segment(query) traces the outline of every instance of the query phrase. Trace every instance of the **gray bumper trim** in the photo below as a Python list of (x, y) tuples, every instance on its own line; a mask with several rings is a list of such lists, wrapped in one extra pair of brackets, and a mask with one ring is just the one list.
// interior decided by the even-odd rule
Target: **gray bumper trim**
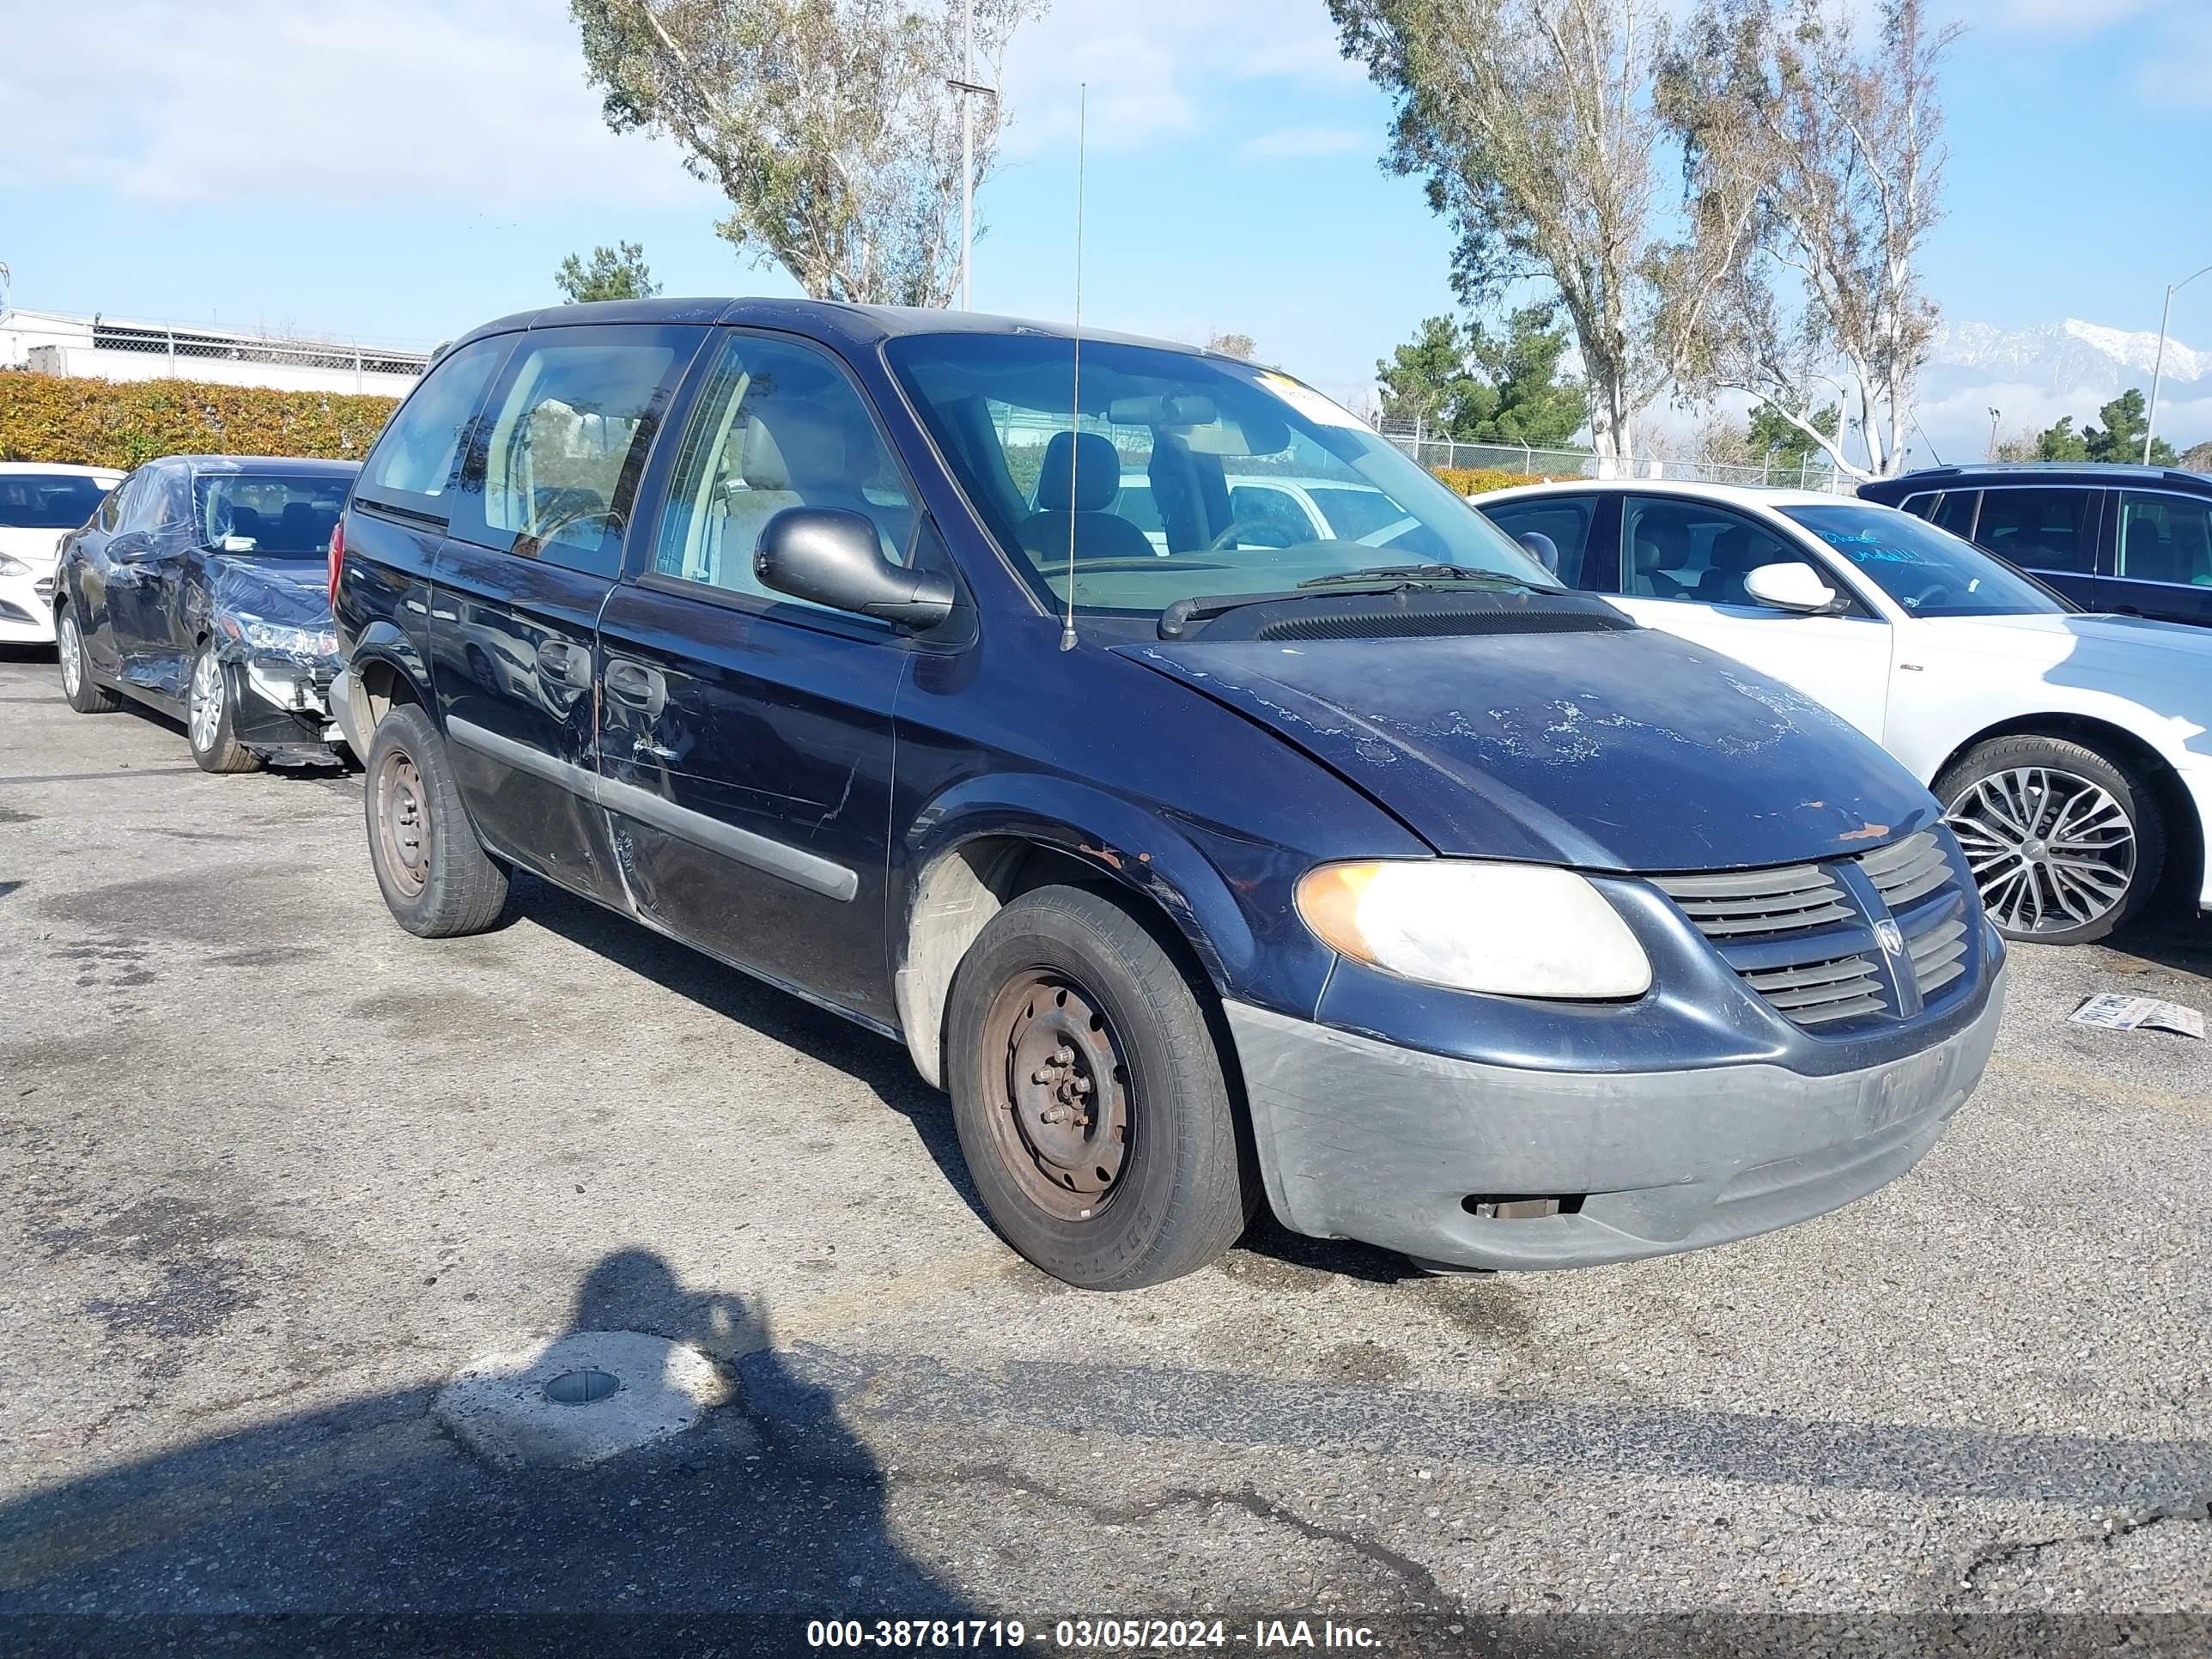
[[(1875, 1190), (1916, 1164), (1982, 1077), (2002, 1008), (2001, 971), (1973, 1023), (1929, 1049), (1864, 1071), (1813, 1078), (1769, 1063), (1625, 1074), (1557, 1073), (1486, 1066), (1411, 1050), (1233, 1001), (1225, 1006), (1243, 1069), (1263, 1177), (1276, 1216), (1301, 1234), (1353, 1238), (1440, 1264), (1475, 1267), (1549, 1269), (1627, 1260), (1717, 1243), (1809, 1219)], [(1583, 1198), (1579, 1213), (1520, 1219), (1477, 1218), (1461, 1202), (1474, 1194)]]

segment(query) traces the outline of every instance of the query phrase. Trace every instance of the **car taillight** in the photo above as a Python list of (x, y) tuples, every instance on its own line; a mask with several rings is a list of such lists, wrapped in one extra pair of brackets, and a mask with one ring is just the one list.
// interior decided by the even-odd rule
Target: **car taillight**
[(328, 590), (330, 602), (334, 610), (337, 600), (343, 550), (343, 517), (332, 527), (327, 554)]

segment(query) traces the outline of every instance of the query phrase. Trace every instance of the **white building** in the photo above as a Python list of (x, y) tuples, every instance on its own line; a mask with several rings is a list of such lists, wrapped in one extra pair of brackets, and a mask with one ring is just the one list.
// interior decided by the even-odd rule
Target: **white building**
[(429, 353), (356, 343), (283, 338), (204, 328), (15, 309), (0, 315), (0, 368), (21, 368), (53, 375), (127, 380), (176, 378), (289, 390), (404, 396), (429, 363)]

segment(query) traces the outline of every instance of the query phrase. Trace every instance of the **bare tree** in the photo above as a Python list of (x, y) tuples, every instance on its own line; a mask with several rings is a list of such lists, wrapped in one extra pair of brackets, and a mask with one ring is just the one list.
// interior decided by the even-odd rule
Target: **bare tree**
[[(959, 96), (945, 78), (962, 64), (961, 0), (570, 0), (591, 81), (604, 92), (603, 115), (613, 130), (662, 131), (679, 145), (687, 170), (722, 189), (732, 211), (716, 228), (744, 255), (784, 266), (811, 296), (865, 302), (944, 306), (957, 284), (958, 216), (962, 182)], [(977, 63), (995, 82), (1006, 44), (1018, 21), (1042, 11), (1042, 0), (974, 0)], [(976, 100), (974, 179), (979, 185), (992, 170), (1004, 115), (996, 99)]]
[(1425, 179), (1430, 203), (1455, 229), (1453, 284), (1466, 304), (1479, 307), (1514, 283), (1534, 277), (1554, 286), (1572, 329), (1588, 389), (1592, 445), (1602, 459), (1623, 465), (1632, 459), (1638, 416), (1669, 382), (1678, 340), (1702, 325), (1702, 309), (1718, 286), (1703, 262), (1721, 254), (1711, 239), (1672, 247), (1657, 240), (1651, 226), (1656, 158), (1667, 135), (1651, 105), (1652, 78), (1665, 43), (1664, 0), (1328, 0), (1345, 54), (1361, 62), (1397, 104), (1389, 168)]
[[(1700, 264), (1719, 276), (1718, 294), (1675, 327), (1686, 388), (1697, 394), (1732, 387), (1751, 392), (1808, 435), (1840, 470), (1858, 477), (1887, 475), (1902, 466), (1915, 380), (1930, 348), (1938, 314), (1919, 288), (1918, 255), (1937, 217), (1943, 158), (1936, 70), (1958, 30), (1929, 26), (1920, 0), (1883, 0), (1871, 31), (1858, 29), (1844, 0), (1710, 0), (1669, 56), (1659, 82), (1658, 106), (1685, 143), (1695, 238), (1709, 248)], [(1825, 407), (1832, 393), (1867, 447), (1863, 465), (1845, 456), (1841, 434), (1818, 432), (1805, 412)]]

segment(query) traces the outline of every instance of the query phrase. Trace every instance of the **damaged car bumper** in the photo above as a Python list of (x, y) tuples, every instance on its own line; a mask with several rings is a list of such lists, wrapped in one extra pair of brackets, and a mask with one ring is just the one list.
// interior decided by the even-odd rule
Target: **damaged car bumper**
[(331, 711), (331, 693), (337, 665), (329, 661), (310, 662), (283, 655), (246, 655), (229, 664), (234, 690), (233, 726), (237, 742), (278, 764), (328, 764), (333, 758), (332, 745), (341, 739), (341, 731)]
[[(1364, 1241), (1443, 1268), (1546, 1269), (1603, 1264), (1717, 1244), (1817, 1217), (1874, 1191), (1917, 1164), (1983, 1076), (2002, 1013), (2005, 959), (1948, 837), (1920, 836), (1852, 864), (1849, 916), (1815, 926), (1769, 925), (1750, 912), (1768, 900), (1711, 896), (1716, 879), (1755, 890), (1763, 872), (1682, 879), (1671, 897), (1656, 879), (1597, 879), (1654, 963), (1653, 989), (1607, 1006), (1455, 995), (1340, 962), (1310, 1019), (1232, 1000), (1224, 1007), (1244, 1081), (1258, 1158), (1274, 1213), (1294, 1231)], [(1717, 922), (1692, 914), (1712, 903), (1731, 907)], [(1894, 909), (1881, 904), (1877, 882), (1900, 896)]]

